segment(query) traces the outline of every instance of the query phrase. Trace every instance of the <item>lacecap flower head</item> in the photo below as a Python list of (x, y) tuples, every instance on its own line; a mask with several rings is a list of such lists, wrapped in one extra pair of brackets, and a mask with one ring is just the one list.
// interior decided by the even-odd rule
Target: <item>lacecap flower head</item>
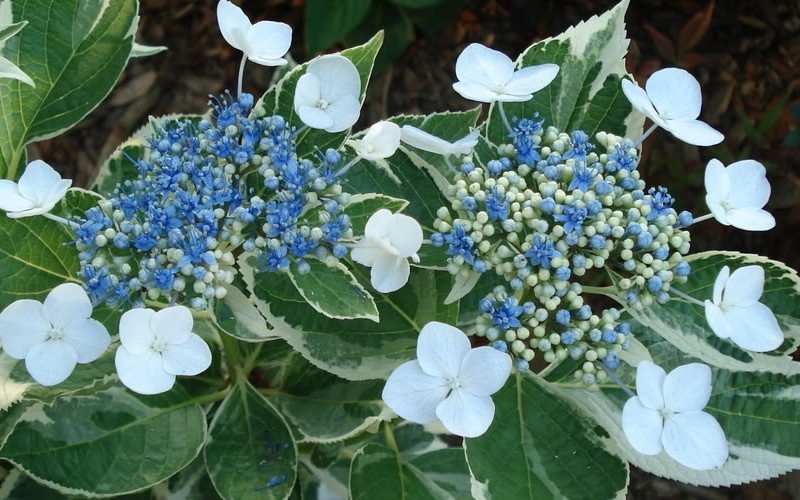
[(42, 160), (34, 160), (28, 164), (18, 183), (8, 180), (0, 180), (0, 209), (5, 210), (10, 218), (18, 218), (44, 214), (52, 210), (55, 206), (64, 196), (73, 182), (68, 179), (62, 179), (59, 173)]
[(766, 177), (766, 170), (762, 164), (753, 160), (744, 160), (733, 163), (726, 167), (718, 159), (711, 159), (707, 165), (705, 173), (706, 203), (716, 220), (722, 224), (736, 227), (740, 229), (755, 231), (762, 231), (772, 229), (775, 225), (775, 218), (763, 208), (769, 199), (771, 191), (771, 187)]
[(269, 21), (262, 21), (252, 24), (242, 9), (227, 0), (221, 0), (217, 6), (217, 14), (219, 26), (223, 36), (228, 43), (235, 48), (242, 51), (247, 59), (261, 65), (270, 66), (280, 66), (286, 64), (287, 60), (283, 57), (287, 52), (291, 44), (292, 30), (290, 26), (284, 23)]
[(382, 394), (383, 401), (402, 418), (416, 423), (425, 424), (440, 420), (449, 432), (466, 437), (477, 437), (488, 429), (494, 417), (495, 408), (491, 395), (502, 388), (511, 373), (511, 357), (489, 346), (472, 348), (466, 334), (454, 327), (440, 322), (432, 322), (425, 325), (420, 333), (417, 348), (417, 359), (400, 365), (388, 378)]
[(321, 129), (331, 133), (344, 131), (352, 126), (358, 119), (360, 112), (360, 102), (361, 82), (357, 67), (348, 59), (340, 55), (334, 54), (319, 57), (310, 63), (305, 74), (300, 77), (296, 86), (294, 100), (294, 108), (303, 122), (311, 128)]

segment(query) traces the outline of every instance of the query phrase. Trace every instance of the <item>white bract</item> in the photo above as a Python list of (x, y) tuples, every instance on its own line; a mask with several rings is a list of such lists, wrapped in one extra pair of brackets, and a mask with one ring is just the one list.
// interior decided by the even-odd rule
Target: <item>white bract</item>
[(522, 68), (515, 71), (513, 61), (505, 54), (477, 43), (472, 43), (462, 51), (456, 62), (456, 75), (458, 80), (453, 86), (454, 90), (462, 96), (470, 100), (487, 103), (496, 102), (522, 102), (530, 100), (535, 92), (539, 91), (554, 80), (559, 70), (556, 64), (545, 64)]
[(714, 417), (702, 411), (709, 401), (712, 389), (710, 368), (705, 364), (694, 363), (677, 367), (667, 375), (662, 368), (648, 361), (641, 361), (637, 367), (636, 378), (637, 395), (626, 402), (622, 414), (622, 428), (633, 449), (645, 455), (656, 455), (663, 450), (676, 461), (687, 467), (698, 470), (710, 470), (722, 466), (728, 458), (728, 447), (724, 432)]
[(133, 309), (125, 313), (121, 318), (119, 332), (121, 344), (116, 353), (115, 364), (121, 382), (130, 389), (141, 394), (157, 394), (170, 390), (174, 384), (176, 375), (197, 375), (209, 367), (212, 360), (210, 349), (204, 340), (192, 332), (193, 320), (191, 312), (185, 306), (175, 306), (156, 311), (149, 309)]
[(454, 142), (450, 142), (415, 127), (408, 125), (403, 125), (402, 130), (401, 141), (413, 147), (433, 153), (445, 156), (454, 155), (458, 156), (462, 155), (469, 154), (478, 143), (479, 131), (474, 130), (464, 137), (459, 139)]
[(35, 300), (24, 299), (13, 302), (0, 313), (0, 340), (6, 354), (15, 359), (24, 359), (27, 370), (35, 381), (44, 386), (56, 385), (67, 379), (78, 363), (90, 363), (102, 355), (110, 343), (110, 336), (102, 324), (90, 318), (93, 308), (87, 293), (77, 284), (70, 283), (57, 286), (48, 294), (43, 303)]
[[(6, 58), (0, 55), (0, 78), (16, 79), (32, 87), (36, 87), (34, 81), (16, 65)], [(0, 27), (0, 49), (3, 46), (5, 41), (16, 34), (24, 28), (28, 21), (23, 21)]]
[(708, 146), (720, 143), (724, 136), (704, 122), (697, 120), (702, 106), (702, 98), (700, 86), (696, 79), (687, 71), (677, 68), (665, 68), (652, 74), (646, 83), (645, 90), (628, 80), (622, 80), (622, 90), (635, 109), (639, 111), (652, 120), (654, 124), (668, 131), (681, 140), (687, 143), (700, 146)]
[(494, 417), (495, 408), (491, 395), (502, 388), (511, 373), (511, 357), (489, 346), (472, 348), (466, 335), (458, 329), (444, 323), (430, 322), (424, 326), (419, 335), (417, 349), (417, 360), (406, 362), (394, 370), (387, 381), (382, 394), (383, 401), (403, 419), (422, 424), (430, 423), (439, 419), (449, 432), (466, 437), (477, 437), (488, 429)]
[(744, 160), (733, 163), (726, 167), (718, 159), (712, 159), (707, 165), (705, 173), (706, 202), (715, 219), (725, 225), (731, 225), (740, 229), (755, 231), (762, 231), (772, 229), (775, 225), (775, 220), (772, 215), (763, 208), (769, 199), (771, 192), (771, 186), (766, 177), (766, 170), (762, 164), (753, 160)]
[(376, 161), (385, 159), (393, 155), (400, 145), (401, 133), (400, 127), (394, 123), (386, 121), (381, 121), (372, 125), (362, 139), (358, 140), (351, 140), (347, 142), (355, 151), (359, 157), (372, 161)]
[(408, 280), (410, 272), (409, 258), (419, 263), (419, 258), (416, 252), (421, 248), (423, 237), (422, 229), (418, 222), (411, 217), (401, 214), (394, 214), (386, 209), (380, 209), (369, 218), (365, 227), (364, 235), (352, 249), (351, 256), (354, 261), (371, 268), (371, 283), (374, 289), (383, 293), (391, 292), (399, 289), (405, 285)]
[(334, 133), (343, 131), (351, 127), (358, 119), (360, 112), (360, 102), (361, 82), (357, 68), (348, 58), (334, 54), (319, 57), (310, 63), (305, 73), (299, 79), (296, 86), (294, 98), (294, 108), (303, 122), (310, 127)]
[(246, 58), (258, 64), (269, 66), (279, 66), (287, 63), (283, 56), (288, 52), (291, 43), (292, 31), (290, 26), (284, 23), (269, 21), (262, 21), (252, 24), (242, 9), (227, 0), (221, 0), (217, 6), (217, 14), (220, 30), (225, 40), (233, 47), (243, 52)]
[(742, 348), (756, 352), (767, 352), (777, 348), (784, 342), (784, 336), (775, 316), (767, 306), (759, 302), (763, 291), (765, 276), (763, 268), (756, 265), (739, 268), (731, 274), (728, 266), (723, 267), (715, 281), (713, 292), (713, 301), (705, 300), (705, 313), (709, 326), (716, 335), (722, 338), (728, 338)]
[(18, 183), (8, 180), (0, 180), (0, 209), (5, 210), (10, 218), (19, 218), (28, 216), (39, 215), (49, 212), (64, 196), (73, 182), (68, 179), (62, 179), (59, 173), (42, 160), (35, 160), (28, 164)]

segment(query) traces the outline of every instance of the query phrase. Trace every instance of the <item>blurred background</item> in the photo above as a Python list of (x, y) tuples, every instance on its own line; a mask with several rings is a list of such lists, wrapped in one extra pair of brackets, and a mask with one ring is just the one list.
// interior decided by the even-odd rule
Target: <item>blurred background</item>
[[(800, 269), (797, 240), (800, 227), (800, 20), (800, 0), (632, 0), (626, 17), (630, 42), (627, 70), (642, 84), (651, 73), (663, 67), (677, 66), (689, 70), (701, 83), (705, 103), (700, 117), (727, 136), (720, 146), (701, 148), (685, 145), (659, 129), (647, 141), (640, 169), (649, 186), (664, 185), (676, 197), (676, 210), (688, 209), (698, 216), (708, 212), (704, 202), (703, 173), (707, 161), (715, 157), (725, 163), (752, 158), (765, 164), (773, 190), (767, 209), (775, 215), (778, 227), (766, 233), (744, 232), (708, 221), (693, 228), (693, 250), (727, 249), (761, 254)], [(364, 41), (382, 28), (387, 36), (357, 129), (394, 114), (466, 109), (474, 105), (453, 92), (455, 58), (468, 43), (481, 42), (514, 57), (535, 41), (558, 34), (571, 25), (612, 8), (612, 0), (237, 0), (253, 21), (265, 19), (287, 22), (295, 29), (290, 53), (297, 62)], [(152, 115), (205, 112), (208, 96), (234, 87), (240, 53), (227, 45), (218, 31), (215, 0), (141, 0), (139, 43), (168, 46), (168, 52), (132, 61), (108, 99), (69, 134), (31, 146), (30, 158), (41, 157), (82, 187), (91, 181), (98, 166)], [(800, 499), (800, 474), (794, 473), (774, 480), (731, 488), (707, 489), (677, 484), (633, 470), (629, 497), (637, 499)], [(249, 63), (246, 70), (244, 90), (259, 96), (268, 86), (274, 69)]]

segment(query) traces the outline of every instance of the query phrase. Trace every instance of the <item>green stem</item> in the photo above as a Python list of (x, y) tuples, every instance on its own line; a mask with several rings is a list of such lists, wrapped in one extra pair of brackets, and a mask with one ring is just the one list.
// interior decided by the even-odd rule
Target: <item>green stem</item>
[(192, 404), (196, 404), (203, 405), (210, 404), (221, 400), (225, 398), (230, 391), (230, 387), (229, 387), (222, 390), (212, 393), (200, 396), (184, 401), (182, 405), (187, 406)]
[(245, 374), (250, 373), (254, 367), (257, 359), (264, 344), (265, 343), (259, 343), (253, 351), (247, 358), (244, 363), (244, 367), (243, 370)]
[(222, 331), (219, 336), (223, 347), (225, 359), (230, 373), (230, 376), (234, 382), (245, 377), (245, 373), (243, 369), (242, 362), (237, 340), (233, 337)]
[(6, 178), (10, 180), (15, 181), (17, 168), (22, 156), (25, 146), (21, 145), (18, 149), (14, 150), (14, 153), (9, 164), (9, 169), (6, 174)]
[(601, 295), (612, 296), (610, 297), (616, 296), (616, 288), (612, 286), (601, 287), (589, 286), (582, 286), (581, 288), (583, 292), (593, 294), (597, 294)]
[(395, 438), (392, 427), (391, 422), (384, 422), (382, 425), (387, 446), (396, 452), (400, 452), (399, 451)]

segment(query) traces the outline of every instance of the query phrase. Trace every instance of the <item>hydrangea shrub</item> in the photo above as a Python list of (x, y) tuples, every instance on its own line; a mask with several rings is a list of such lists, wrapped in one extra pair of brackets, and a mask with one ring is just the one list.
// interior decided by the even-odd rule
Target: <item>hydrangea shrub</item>
[(457, 60), (455, 90), (465, 98), (489, 105), (487, 120), (479, 121), (480, 110), (389, 117), (363, 131), (354, 131), (383, 34), (362, 45), (288, 68), (259, 96), (242, 91), (245, 63), (283, 66), (292, 28), (272, 21), (253, 22), (228, 0), (216, 6), (222, 37), (242, 53), (237, 92), (212, 96), (206, 112), (152, 118), (102, 165), (90, 191), (77, 188), (42, 161), (26, 162), (25, 145), (70, 128), (103, 99), (131, 56), (156, 52), (134, 43), (136, 1), (50, 2), (58, 16), (25, 0), (0, 0), (0, 137), (0, 210), (0, 382), (0, 457), (14, 466), (1, 489), (12, 494), (108, 497), (140, 492), (196, 498), (616, 498), (626, 495), (630, 465), (692, 485), (723, 486), (770, 478), (799, 467), (800, 365), (790, 357), (800, 343), (800, 281), (795, 270), (764, 257), (722, 251), (691, 253), (691, 226), (709, 219), (744, 230), (769, 230), (776, 222), (764, 208), (771, 191), (762, 165), (748, 158), (727, 166), (714, 159), (706, 169), (708, 215), (694, 217), (664, 186), (650, 185), (639, 169), (645, 140), (657, 126), (667, 132), (657, 138), (705, 146), (725, 137), (701, 121), (700, 85), (682, 69), (661, 70), (639, 87), (624, 70), (626, 3), (528, 48), (517, 60), (478, 44), (469, 45)]

